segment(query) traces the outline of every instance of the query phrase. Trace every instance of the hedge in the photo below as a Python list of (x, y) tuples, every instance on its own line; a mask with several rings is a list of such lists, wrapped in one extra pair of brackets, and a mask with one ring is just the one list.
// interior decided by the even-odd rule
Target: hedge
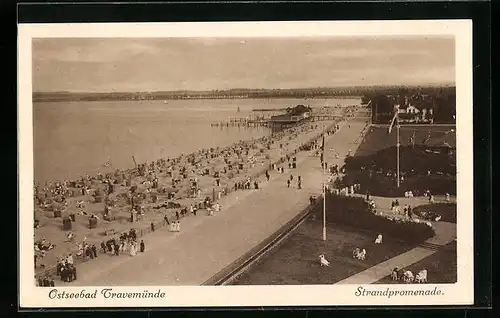
[(415, 196), (422, 195), (428, 189), (433, 195), (444, 195), (448, 192), (451, 196), (456, 194), (456, 177), (443, 175), (423, 175), (407, 177), (402, 181), (398, 189), (396, 183), (396, 178), (374, 173), (370, 176), (370, 173), (366, 171), (349, 172), (343, 177), (338, 186), (342, 187), (354, 184), (360, 184), (360, 192), (365, 194), (367, 190), (373, 195), (387, 197), (403, 197), (406, 191), (412, 191)]
[[(381, 233), (385, 236), (392, 237), (405, 241), (411, 244), (419, 244), (435, 235), (434, 229), (423, 223), (419, 223), (398, 221), (394, 221), (382, 216), (376, 215), (371, 211), (369, 205), (363, 198), (357, 197), (350, 197), (328, 194), (326, 202), (326, 216), (327, 222), (341, 224), (360, 229), (369, 230), (375, 233)], [(315, 211), (318, 215), (322, 214), (322, 206), (320, 205)]]
[(456, 218), (457, 208), (456, 203), (435, 203), (431, 204), (427, 204), (418, 206), (413, 209), (413, 213), (419, 217), (426, 220), (435, 220), (436, 217), (441, 216), (440, 221), (445, 222), (456, 223)]

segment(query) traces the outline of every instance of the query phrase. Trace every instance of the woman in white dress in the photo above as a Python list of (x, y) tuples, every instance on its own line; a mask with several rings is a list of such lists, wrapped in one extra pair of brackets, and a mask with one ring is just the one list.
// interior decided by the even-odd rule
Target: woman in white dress
[(132, 242), (130, 246), (130, 256), (135, 256), (137, 252), (136, 246), (135, 242)]

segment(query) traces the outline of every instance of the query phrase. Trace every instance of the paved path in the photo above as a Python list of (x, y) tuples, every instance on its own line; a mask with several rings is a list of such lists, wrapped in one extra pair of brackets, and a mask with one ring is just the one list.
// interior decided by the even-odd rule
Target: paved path
[(418, 247), (369, 268), (363, 271), (338, 282), (335, 284), (372, 284), (391, 274), (392, 270), (396, 267), (403, 268), (413, 264), (435, 253), (437, 251), (421, 247)]
[[(337, 284), (369, 284), (377, 282), (390, 274), (395, 267), (404, 268), (409, 266), (437, 252), (438, 250), (424, 247), (417, 247), (408, 251), (347, 278), (336, 283)], [(431, 222), (436, 234), (436, 235), (425, 242), (433, 245), (444, 246), (455, 240), (456, 240), (456, 224), (445, 222)], [(417, 197), (415, 198), (397, 198), (401, 206), (408, 204), (414, 207), (420, 205), (429, 203), (425, 197)], [(378, 208), (388, 207), (384, 210), (384, 214), (391, 214), (390, 207), (390, 202), (396, 198), (375, 197), (371, 196)]]
[[(318, 157), (311, 157), (309, 152), (301, 152), (297, 155), (298, 169), (287, 170), (284, 174), (273, 173), (270, 182), (261, 182), (260, 190), (247, 190), (237, 191), (220, 200), (224, 210), (211, 217), (205, 215), (191, 216), (181, 220), (181, 233), (171, 233), (165, 228), (160, 229), (144, 238), (146, 243), (146, 252), (133, 257), (127, 255), (115, 256), (101, 255), (96, 259), (78, 266), (78, 279), (72, 285), (88, 286), (109, 285), (199, 285), (243, 255), (259, 243), (271, 235), (283, 225), (303, 210), (309, 203), (309, 195), (320, 193), (323, 174)], [(343, 160), (343, 156), (353, 147), (354, 143), (359, 143), (359, 137), (366, 123), (355, 119), (343, 125), (337, 133), (328, 137), (326, 145), (327, 149), (334, 148), (341, 156), (339, 163)], [(298, 174), (303, 178), (303, 190), (296, 189), (296, 181)], [(292, 188), (287, 189), (286, 182), (292, 172), (295, 177)]]

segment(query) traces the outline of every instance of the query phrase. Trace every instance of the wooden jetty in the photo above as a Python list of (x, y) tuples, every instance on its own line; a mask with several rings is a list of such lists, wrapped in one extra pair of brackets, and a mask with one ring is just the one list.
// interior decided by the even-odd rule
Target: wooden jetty
[(213, 127), (243, 127), (247, 128), (256, 127), (264, 127), (287, 126), (291, 126), (306, 122), (329, 121), (335, 120), (342, 115), (328, 114), (312, 114), (306, 118), (298, 119), (290, 118), (279, 120), (281, 119), (274, 119), (271, 117), (263, 118), (265, 117), (260, 117), (252, 119), (248, 118), (231, 118), (227, 121), (218, 122), (210, 124)]
[(260, 118), (256, 119), (240, 118), (232, 118), (227, 121), (212, 123), (211, 126), (214, 127), (270, 127), (269, 119)]

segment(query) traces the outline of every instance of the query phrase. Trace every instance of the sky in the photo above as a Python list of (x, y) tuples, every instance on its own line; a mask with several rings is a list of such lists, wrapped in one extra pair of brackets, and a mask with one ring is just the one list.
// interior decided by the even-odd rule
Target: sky
[(385, 85), (455, 84), (455, 43), (453, 38), (422, 37), (357, 37), (341, 38), (337, 37), (283, 38), (124, 38), (56, 38), (34, 39), (32, 48), (33, 92), (67, 91), (76, 92), (123, 92), (189, 90), (220, 90), (234, 88), (256, 88), (273, 89)]

